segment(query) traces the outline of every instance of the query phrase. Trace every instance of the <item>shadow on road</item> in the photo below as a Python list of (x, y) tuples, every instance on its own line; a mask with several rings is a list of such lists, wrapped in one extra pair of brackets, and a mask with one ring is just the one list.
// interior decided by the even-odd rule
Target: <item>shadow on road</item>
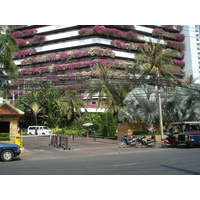
[(165, 165), (160, 165), (160, 166), (172, 169), (184, 172), (190, 174), (196, 175), (200, 175), (200, 173), (198, 172), (193, 171), (189, 170), (186, 170), (181, 168), (173, 167)]

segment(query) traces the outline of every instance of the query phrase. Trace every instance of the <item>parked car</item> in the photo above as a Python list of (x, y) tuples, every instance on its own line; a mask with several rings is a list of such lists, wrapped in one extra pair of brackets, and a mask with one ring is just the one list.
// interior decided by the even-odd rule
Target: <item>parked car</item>
[(19, 145), (14, 144), (0, 143), (0, 158), (4, 161), (12, 161), (14, 157), (19, 156), (21, 152), (20, 147)]
[(53, 132), (49, 127), (45, 126), (29, 126), (27, 132), (29, 135), (35, 135), (36, 133), (36, 129), (37, 131), (37, 135), (49, 135), (53, 134)]

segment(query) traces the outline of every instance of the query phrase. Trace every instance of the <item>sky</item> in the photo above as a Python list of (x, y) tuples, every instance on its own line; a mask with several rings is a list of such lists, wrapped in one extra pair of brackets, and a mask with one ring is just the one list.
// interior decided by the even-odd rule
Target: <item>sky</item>
[(197, 1), (192, 0), (188, 1), (172, 0), (165, 1), (151, 0), (152, 1), (146, 0), (133, 1), (127, 0), (120, 1), (108, 0), (95, 1), (89, 0), (83, 0), (69, 1), (64, 0), (48, 1), (35, 0), (28, 3), (24, 0), (19, 0), (17, 1), (13, 0), (11, 8), (11, 1), (4, 1), (1, 3), (1, 7), (6, 9), (1, 9), (0, 16), (0, 24), (13, 24), (17, 25), (28, 24), (42, 25), (67, 24), (108, 24), (112, 25), (117, 24), (130, 24), (143, 25), (152, 24), (175, 25), (189, 25), (199, 24), (199, 6), (197, 6)]

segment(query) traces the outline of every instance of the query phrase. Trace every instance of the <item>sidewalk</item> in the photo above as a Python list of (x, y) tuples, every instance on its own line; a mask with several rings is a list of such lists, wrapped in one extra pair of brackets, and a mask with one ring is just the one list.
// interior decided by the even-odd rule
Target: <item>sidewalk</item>
[(101, 139), (97, 138), (95, 142), (93, 138), (76, 140), (72, 141), (69, 141), (68, 145), (69, 149), (68, 150), (64, 150), (61, 148), (54, 148), (53, 146), (49, 146), (50, 142), (50, 141), (49, 137), (39, 137), (38, 136), (37, 141), (35, 137), (31, 137), (29, 138), (24, 138), (24, 147), (25, 149), (20, 156), (22, 160), (23, 159), (45, 158), (61, 156), (83, 155), (100, 154), (117, 154), (125, 152), (139, 151), (143, 151), (146, 150), (150, 151), (156, 148), (157, 149), (161, 149), (159, 143), (155, 148), (147, 147), (138, 148), (132, 147), (121, 148), (118, 146), (119, 140)]

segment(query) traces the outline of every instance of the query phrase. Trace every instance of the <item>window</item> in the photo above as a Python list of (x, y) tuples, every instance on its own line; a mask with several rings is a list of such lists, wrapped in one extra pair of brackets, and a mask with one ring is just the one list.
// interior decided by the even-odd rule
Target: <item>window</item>
[(4, 122), (0, 122), (0, 133), (10, 133), (10, 122), (8, 121), (2, 121)]

